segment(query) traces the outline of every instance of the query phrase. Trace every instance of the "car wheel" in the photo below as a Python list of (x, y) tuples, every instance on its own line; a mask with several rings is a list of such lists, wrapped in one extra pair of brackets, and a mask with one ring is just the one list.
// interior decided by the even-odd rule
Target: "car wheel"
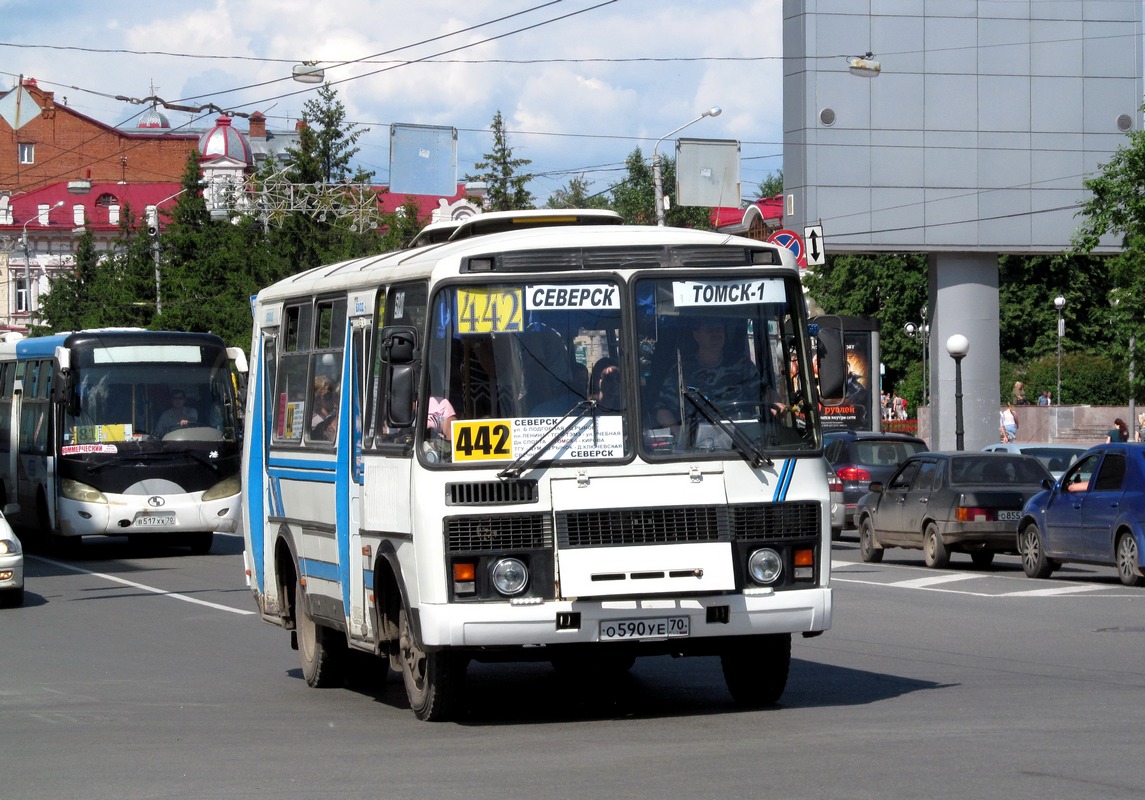
[(1125, 532), (1118, 537), (1116, 548), (1116, 564), (1119, 578), (1125, 586), (1140, 586), (1144, 583), (1139, 566), (1139, 553), (1136, 541), (1131, 533)]
[(971, 557), (974, 567), (981, 569), (986, 569), (990, 568), (994, 560), (995, 552), (991, 550), (978, 550), (971, 553)]
[(1039, 530), (1036, 524), (1030, 522), (1020, 531), (1018, 539), (1018, 547), (1022, 562), (1024, 573), (1031, 578), (1042, 579), (1047, 578), (1051, 575), (1055, 567), (1054, 563), (1046, 557)]
[(776, 704), (786, 687), (791, 657), (791, 634), (768, 634), (747, 637), (743, 640), (731, 645), (721, 655), (721, 664), (726, 684), (736, 704), (745, 707), (760, 707)]
[(859, 538), (859, 544), (860, 556), (863, 562), (872, 563), (878, 563), (882, 561), (884, 552), (882, 548), (877, 547), (872, 523), (869, 517), (864, 517), (860, 523)]
[(936, 524), (930, 522), (924, 530), (923, 541), (924, 559), (927, 567), (941, 569), (948, 566), (950, 557)]
[(24, 597), (25, 591), (23, 586), (16, 588), (0, 592), (0, 607), (7, 608), (14, 608), (22, 606), (24, 602)]

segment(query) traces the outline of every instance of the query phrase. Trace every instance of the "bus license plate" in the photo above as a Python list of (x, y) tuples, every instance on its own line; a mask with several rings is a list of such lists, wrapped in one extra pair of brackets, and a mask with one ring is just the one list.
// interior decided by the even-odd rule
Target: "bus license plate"
[(133, 522), (133, 527), (163, 527), (174, 526), (176, 523), (176, 515), (173, 513), (151, 513), (136, 516)]
[(999, 521), (1018, 521), (1021, 517), (1021, 511), (998, 511), (997, 517)]
[(690, 619), (686, 616), (676, 616), (673, 617), (609, 620), (600, 622), (600, 641), (660, 639), (690, 636)]

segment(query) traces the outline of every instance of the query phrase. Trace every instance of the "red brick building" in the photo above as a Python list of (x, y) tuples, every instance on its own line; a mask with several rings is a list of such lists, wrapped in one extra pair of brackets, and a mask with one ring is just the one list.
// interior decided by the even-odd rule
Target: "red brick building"
[(200, 132), (177, 132), (168, 128), (144, 127), (128, 131), (109, 126), (57, 103), (53, 93), (40, 89), (34, 79), (25, 79), (21, 85), (0, 96), (0, 191), (15, 195), (67, 181), (88, 180), (98, 183), (178, 182), (182, 176), (188, 154), (196, 150)]

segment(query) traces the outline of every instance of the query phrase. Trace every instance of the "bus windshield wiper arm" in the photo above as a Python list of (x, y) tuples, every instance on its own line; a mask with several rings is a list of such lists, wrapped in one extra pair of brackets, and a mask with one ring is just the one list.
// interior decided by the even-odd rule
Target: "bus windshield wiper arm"
[(758, 467), (762, 465), (773, 466), (772, 460), (753, 443), (734, 425), (722, 419), (723, 413), (708, 397), (694, 387), (683, 388), (683, 395), (707, 421), (728, 435), (737, 452), (753, 467)]
[[(519, 478), (523, 472), (531, 468), (549, 448), (556, 441), (578, 421), (591, 411), (594, 415), (594, 429), (596, 401), (586, 399), (578, 402), (524, 452), (508, 466), (497, 474), (499, 478)], [(556, 435), (549, 436), (556, 430)]]

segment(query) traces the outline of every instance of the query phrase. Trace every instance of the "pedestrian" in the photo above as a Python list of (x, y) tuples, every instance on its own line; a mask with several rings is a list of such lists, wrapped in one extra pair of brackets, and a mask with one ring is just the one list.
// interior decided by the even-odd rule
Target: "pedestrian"
[(1037, 406), (1047, 407), (1052, 405), (1052, 398), (1049, 390), (1044, 390), (1040, 395), (1037, 401)]
[(1020, 381), (1016, 381), (1013, 387), (1011, 398), (1011, 405), (1015, 406), (1028, 404), (1025, 393), (1024, 384)]
[(1120, 442), (1129, 442), (1129, 432), (1126, 423), (1120, 418), (1114, 419), (1114, 427), (1110, 429), (1107, 435), (1107, 443)]
[(1002, 407), (1000, 414), (1000, 434), (1002, 443), (1008, 443), (1016, 441), (1018, 426), (1018, 422), (1014, 408), (1012, 404), (1008, 404)]

